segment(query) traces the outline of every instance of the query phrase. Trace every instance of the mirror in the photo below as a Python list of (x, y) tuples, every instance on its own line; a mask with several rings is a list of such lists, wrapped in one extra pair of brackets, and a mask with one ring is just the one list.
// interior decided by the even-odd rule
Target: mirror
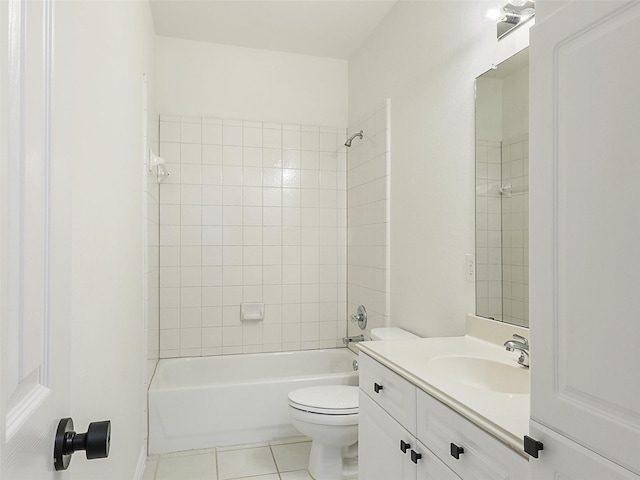
[(476, 315), (528, 327), (529, 275), (528, 261), (529, 183), (529, 60), (527, 48), (476, 79)]

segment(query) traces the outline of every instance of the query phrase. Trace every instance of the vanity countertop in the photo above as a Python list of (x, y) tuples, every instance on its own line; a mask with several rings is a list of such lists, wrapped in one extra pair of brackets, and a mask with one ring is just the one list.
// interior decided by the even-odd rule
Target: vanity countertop
[[(530, 397), (529, 393), (506, 393), (484, 388), (467, 381), (460, 382), (434, 367), (436, 362), (429, 364), (430, 360), (438, 358), (441, 366), (446, 366), (450, 359), (467, 357), (501, 363), (506, 368), (523, 369), (527, 371), (515, 373), (528, 375), (528, 369), (517, 365), (517, 354), (508, 352), (502, 347), (474, 337), (468, 335), (456, 337), (426, 338), (409, 340), (365, 342), (359, 344), (360, 351), (376, 360), (427, 393), (442, 402), (522, 455), (526, 456), (523, 450), (523, 438), (529, 431), (529, 413)], [(473, 374), (468, 378), (473, 379)]]

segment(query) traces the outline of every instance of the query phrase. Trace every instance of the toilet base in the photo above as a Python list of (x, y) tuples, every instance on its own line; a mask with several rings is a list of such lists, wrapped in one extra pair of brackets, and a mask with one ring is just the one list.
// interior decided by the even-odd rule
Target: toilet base
[(357, 457), (345, 458), (345, 454), (352, 455), (354, 449), (357, 453), (357, 443), (352, 446), (342, 447), (323, 444), (317, 441), (312, 441), (308, 467), (310, 474), (314, 480), (348, 480), (357, 478), (358, 466)]

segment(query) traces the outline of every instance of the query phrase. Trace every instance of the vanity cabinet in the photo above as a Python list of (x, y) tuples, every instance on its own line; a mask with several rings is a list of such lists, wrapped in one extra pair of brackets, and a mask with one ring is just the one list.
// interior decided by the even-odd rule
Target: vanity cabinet
[(640, 2), (581, 2), (578, 15), (572, 1), (552, 11), (553, 5), (542, 5), (530, 35), (531, 83), (530, 216), (531, 436), (544, 444), (537, 459), (531, 460), (533, 478), (540, 480), (556, 478), (596, 478), (601, 479), (640, 478), (640, 377), (636, 369), (640, 362), (640, 351), (635, 344), (640, 335), (638, 281), (640, 262), (638, 210), (640, 203), (638, 146), (640, 91), (636, 82), (640, 75)]
[(418, 438), (451, 469), (464, 479), (490, 480), (504, 479), (523, 480), (529, 478), (528, 461), (520, 454), (510, 449), (492, 436), (467, 420), (442, 403), (423, 391), (419, 391), (417, 398), (417, 426)]
[(525, 480), (529, 478), (528, 463), (526, 459), (468, 421), (445, 405), (370, 357), (361, 352), (360, 359), (359, 452), (359, 477), (365, 480), (506, 480)]
[(392, 417), (366, 394), (361, 390), (359, 409), (359, 478), (369, 480), (459, 480), (461, 479)]

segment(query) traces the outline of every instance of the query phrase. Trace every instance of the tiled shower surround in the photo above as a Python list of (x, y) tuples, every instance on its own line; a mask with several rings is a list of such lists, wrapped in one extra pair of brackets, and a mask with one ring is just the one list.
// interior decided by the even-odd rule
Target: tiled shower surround
[[(160, 357), (212, 355), (337, 347), (346, 332), (346, 174), (345, 129), (206, 118), (160, 116), (160, 155), (166, 159), (169, 176), (160, 186)], [(261, 302), (265, 304), (264, 321), (240, 322), (240, 305), (244, 302)]]
[(529, 165), (528, 150), (528, 134), (501, 142), (482, 140), (477, 141), (476, 175), (477, 179), (476, 205), (477, 283), (477, 312), (482, 315), (522, 326), (528, 326), (528, 204), (528, 169)]
[(529, 233), (528, 227), (529, 215), (529, 159), (528, 155), (529, 147), (529, 139), (527, 135), (502, 141), (502, 181), (506, 194), (502, 196), (502, 262), (503, 318), (505, 322), (528, 326), (528, 307)]
[[(348, 154), (348, 312), (353, 314), (361, 303), (366, 306), (368, 317), (367, 330), (378, 327), (388, 326), (390, 313), (389, 290), (389, 266), (390, 262), (389, 249), (389, 191), (390, 157), (389, 104), (385, 103), (377, 108), (367, 117), (349, 128), (350, 135), (361, 130), (365, 133), (363, 139), (355, 138)], [(362, 333), (355, 324), (349, 324), (349, 335)]]

